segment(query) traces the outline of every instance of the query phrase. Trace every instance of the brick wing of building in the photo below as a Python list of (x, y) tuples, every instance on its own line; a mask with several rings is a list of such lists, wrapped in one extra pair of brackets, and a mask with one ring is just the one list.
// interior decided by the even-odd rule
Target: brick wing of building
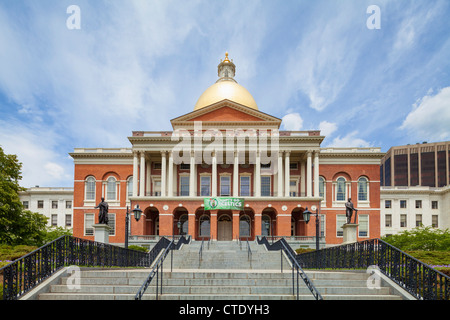
[(281, 119), (260, 111), (252, 95), (234, 79), (236, 67), (227, 55), (218, 67), (219, 79), (200, 96), (193, 111), (171, 120), (172, 132), (134, 131), (129, 139), (131, 146), (119, 149), (97, 148), (76, 148), (72, 154), (75, 166), (73, 236), (94, 240), (92, 225), (98, 222), (98, 210), (94, 208), (104, 197), (109, 206), (110, 243), (125, 243), (125, 221), (127, 206), (131, 209), (138, 204), (144, 213), (138, 222), (131, 216), (130, 239), (153, 240), (163, 235), (189, 234), (195, 239), (230, 240), (239, 238), (252, 239), (259, 235), (281, 236), (306, 243), (314, 243), (315, 229), (314, 216), (311, 223), (305, 224), (302, 213), (306, 209), (320, 214), (320, 233), (322, 244), (337, 244), (343, 241), (342, 225), (346, 222), (345, 203), (350, 197), (358, 211), (358, 235), (360, 240), (380, 236), (380, 160), (384, 155), (379, 148), (320, 148), (324, 138), (318, 130), (306, 131), (280, 131)]

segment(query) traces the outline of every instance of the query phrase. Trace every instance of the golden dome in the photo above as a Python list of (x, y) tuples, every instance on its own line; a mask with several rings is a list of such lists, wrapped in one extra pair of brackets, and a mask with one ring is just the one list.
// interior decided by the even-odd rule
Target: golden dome
[(258, 107), (252, 95), (245, 88), (234, 81), (228, 80), (224, 80), (215, 83), (207, 89), (203, 93), (198, 100), (193, 110), (197, 110), (215, 103), (223, 100), (227, 99), (246, 106), (256, 110), (258, 110)]
[(258, 111), (258, 107), (252, 95), (242, 86), (237, 83), (234, 78), (235, 72), (235, 67), (233, 60), (229, 60), (227, 51), (225, 56), (225, 60), (220, 62), (218, 66), (218, 73), (219, 79), (202, 94), (198, 100), (194, 108), (194, 111), (205, 107), (223, 100), (227, 99), (246, 106)]

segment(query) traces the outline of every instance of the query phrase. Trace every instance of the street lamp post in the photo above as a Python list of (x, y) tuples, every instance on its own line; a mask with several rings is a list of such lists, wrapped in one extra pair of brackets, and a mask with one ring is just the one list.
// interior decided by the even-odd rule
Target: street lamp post
[(310, 216), (313, 215), (316, 217), (316, 250), (319, 250), (320, 245), (319, 242), (319, 232), (320, 234), (319, 225), (319, 218), (318, 209), (316, 209), (316, 213), (314, 214), (308, 210), (307, 206), (306, 208), (303, 212), (303, 218), (307, 225), (310, 220)]
[[(125, 249), (128, 249), (129, 225), (129, 215), (130, 213), (128, 205), (127, 208), (126, 214), (125, 229)], [(139, 204), (137, 204), (135, 208), (133, 210), (134, 216), (137, 222), (140, 218), (141, 217), (142, 211), (139, 207)]]

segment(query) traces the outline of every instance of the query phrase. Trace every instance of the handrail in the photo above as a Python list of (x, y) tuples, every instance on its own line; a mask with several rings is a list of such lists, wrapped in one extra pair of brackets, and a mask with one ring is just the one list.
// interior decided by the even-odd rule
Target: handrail
[(431, 300), (450, 300), (450, 277), (424, 263), (386, 242), (380, 239), (372, 239), (364, 241), (332, 247), (297, 255), (296, 260), (305, 268), (311, 268), (320, 269), (324, 268), (339, 269), (349, 269), (368, 268), (371, 266), (377, 266), (381, 272), (412, 295), (418, 299)]
[(153, 261), (153, 257), (151, 253), (146, 253), (130, 249), (127, 249), (112, 245), (64, 235), (37, 249), (1, 268), (0, 269), (0, 274), (3, 273), (3, 300), (16, 300), (32, 289), (36, 287), (56, 272), (66, 266), (73, 265), (83, 266), (124, 267), (130, 266), (139, 267), (149, 267)]
[(202, 257), (204, 243), (204, 240), (203, 238), (199, 251), (199, 268), (201, 263)]
[[(149, 275), (139, 289), (135, 296), (135, 300), (141, 300), (144, 294), (154, 277), (156, 276), (157, 280), (156, 285), (156, 300), (158, 300), (159, 294), (162, 294), (163, 274), (163, 264), (166, 257), (170, 251), (177, 250), (182, 246), (180, 245), (184, 243), (186, 244), (190, 242), (191, 237), (187, 238), (183, 235), (179, 240), (177, 244), (174, 243), (174, 238), (170, 241), (163, 237), (154, 248), (155, 249), (155, 253), (159, 254), (164, 247), (164, 252), (160, 255), (158, 259), (155, 263)], [(161, 271), (161, 280), (159, 280), (159, 275)], [(159, 283), (160, 285), (160, 290), (158, 293)], [(161, 242), (161, 246), (157, 248), (157, 247)]]
[(250, 245), (248, 239), (246, 240), (247, 244), (247, 246), (248, 260), (250, 261), (250, 265), (251, 267), (252, 255), (252, 251), (250, 247)]
[(278, 241), (270, 245), (266, 237), (264, 235), (261, 239), (257, 238), (258, 244), (264, 244), (269, 251), (274, 251), (279, 250), (282, 252), (284, 251), (291, 262), (292, 266), (292, 271), (293, 295), (295, 295), (294, 274), (294, 267), (297, 272), (297, 301), (299, 298), (299, 287), (298, 278), (300, 277), (304, 282), (316, 300), (323, 300), (323, 298), (319, 292), (315, 287), (296, 259), (295, 260), (295, 255), (293, 250), (288, 244), (284, 238), (279, 239)]

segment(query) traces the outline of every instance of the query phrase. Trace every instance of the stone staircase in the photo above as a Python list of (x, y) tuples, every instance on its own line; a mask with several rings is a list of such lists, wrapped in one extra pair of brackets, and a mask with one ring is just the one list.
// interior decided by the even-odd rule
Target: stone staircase
[[(158, 297), (162, 300), (296, 300), (292, 290), (292, 272), (286, 259), (278, 251), (268, 252), (264, 247), (251, 242), (252, 258), (249, 262), (246, 243), (242, 243), (242, 250), (236, 242), (219, 242), (211, 243), (210, 248), (205, 247), (202, 259), (199, 263), (199, 253), (200, 243), (192, 242), (173, 254), (173, 272), (170, 272), (170, 255), (165, 259), (163, 279), (163, 294)], [(80, 276), (80, 288), (68, 286), (74, 281), (67, 275), (63, 276), (54, 284), (50, 285), (47, 292), (38, 294), (38, 300), (128, 300), (132, 299), (148, 275), (150, 269), (109, 269), (101, 270), (97, 269), (82, 269)], [(403, 298), (390, 286), (385, 284), (378, 289), (369, 289), (366, 284), (369, 275), (363, 272), (307, 271), (308, 275), (325, 300), (343, 299), (348, 300), (394, 300)], [(299, 298), (310, 300), (314, 298), (301, 279), (299, 279)], [(151, 300), (156, 298), (156, 287), (152, 282), (142, 299)], [(279, 269), (283, 258), (283, 272)]]

